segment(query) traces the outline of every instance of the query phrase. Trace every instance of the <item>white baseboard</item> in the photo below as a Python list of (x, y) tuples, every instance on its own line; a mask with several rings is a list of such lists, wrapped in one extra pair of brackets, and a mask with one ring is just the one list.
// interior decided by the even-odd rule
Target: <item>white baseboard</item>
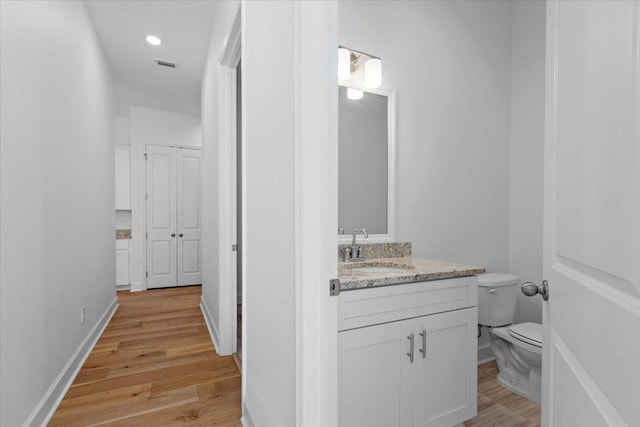
[(130, 291), (131, 289), (131, 285), (129, 284), (125, 284), (123, 285), (116, 285), (116, 291)]
[(204, 319), (215, 349), (216, 353), (221, 354), (219, 350), (219, 345), (218, 332), (215, 323), (212, 318), (209, 310), (203, 298), (201, 296), (201, 301), (200, 306)]
[(488, 362), (495, 359), (495, 357), (489, 343), (487, 343), (483, 345), (478, 347), (478, 365)]
[(131, 289), (130, 287), (131, 292), (145, 291), (146, 290), (146, 286), (145, 283), (141, 282), (134, 282), (136, 283), (131, 283)]
[(255, 427), (255, 423), (254, 423), (252, 415), (245, 402), (243, 402), (243, 414), (241, 420), (242, 426), (245, 427)]
[(22, 427), (45, 426), (49, 422), (81, 368), (108, 324), (118, 307), (118, 302), (116, 297), (112, 302), (102, 316), (73, 354), (47, 391), (36, 407), (24, 423)]

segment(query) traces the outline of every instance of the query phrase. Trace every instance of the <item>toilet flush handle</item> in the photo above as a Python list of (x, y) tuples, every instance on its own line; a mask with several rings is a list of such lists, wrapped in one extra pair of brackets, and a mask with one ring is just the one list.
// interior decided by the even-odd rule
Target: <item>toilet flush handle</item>
[(548, 301), (549, 295), (549, 289), (548, 282), (544, 279), (541, 285), (537, 285), (532, 282), (526, 282), (521, 285), (521, 290), (524, 295), (529, 296), (535, 296), (536, 294), (540, 294), (544, 301)]
[(489, 293), (494, 294), (495, 294), (496, 290), (495, 288), (492, 288), (488, 290)]

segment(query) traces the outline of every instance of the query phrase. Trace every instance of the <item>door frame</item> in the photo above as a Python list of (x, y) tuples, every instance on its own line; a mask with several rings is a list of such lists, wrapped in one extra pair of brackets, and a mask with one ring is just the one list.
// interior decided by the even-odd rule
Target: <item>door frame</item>
[[(337, 425), (338, 409), (337, 388), (337, 299), (329, 295), (329, 279), (337, 278), (337, 247), (335, 235), (338, 219), (338, 102), (337, 65), (337, 4), (333, 2), (294, 2), (292, 19), (294, 39), (292, 45), (295, 118), (295, 248), (293, 252), (295, 257), (296, 387), (296, 425)], [(231, 354), (236, 342), (236, 253), (230, 250), (236, 238), (236, 104), (236, 67), (241, 57), (242, 19), (242, 1), (234, 4), (233, 19), (218, 61), (218, 156), (219, 226), (220, 354)], [(247, 367), (251, 362), (247, 356), (246, 320), (249, 309), (246, 303), (247, 285), (243, 280), (242, 372), (243, 425), (251, 425), (245, 414), (244, 400), (247, 387)], [(243, 121), (241, 148), (245, 151), (246, 143)], [(243, 157), (242, 175), (247, 175)], [(244, 278), (247, 266), (242, 263)], [(240, 244), (245, 248), (246, 236)], [(243, 212), (242, 223), (247, 220)], [(246, 190), (241, 193), (246, 199)]]
[[(237, 351), (237, 252), (232, 251), (232, 245), (239, 244), (243, 247), (243, 242), (237, 242), (237, 116), (236, 111), (237, 81), (236, 70), (241, 58), (241, 13), (240, 2), (236, 2), (233, 13), (234, 17), (218, 61), (218, 87), (219, 91), (218, 106), (218, 190), (219, 194), (218, 215), (219, 290), (220, 296), (219, 354), (228, 355)], [(245, 318), (244, 287), (243, 282), (243, 318)], [(243, 391), (245, 383), (243, 371)], [(243, 330), (243, 349), (245, 335)]]

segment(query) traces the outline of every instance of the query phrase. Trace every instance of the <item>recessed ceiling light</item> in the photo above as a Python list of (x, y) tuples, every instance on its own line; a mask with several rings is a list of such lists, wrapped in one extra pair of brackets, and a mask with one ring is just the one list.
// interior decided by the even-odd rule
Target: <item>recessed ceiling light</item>
[(147, 35), (149, 36), (146, 36), (146, 41), (150, 44), (155, 46), (159, 45), (163, 44), (162, 43), (161, 39), (156, 36), (151, 35)]

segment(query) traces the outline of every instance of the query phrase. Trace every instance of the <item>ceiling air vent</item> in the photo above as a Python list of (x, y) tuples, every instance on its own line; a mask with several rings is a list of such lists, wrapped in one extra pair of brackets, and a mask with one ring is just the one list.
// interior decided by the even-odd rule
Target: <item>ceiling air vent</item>
[(171, 68), (176, 68), (176, 63), (174, 62), (169, 61), (161, 59), (156, 58), (155, 60), (158, 65), (161, 66)]

